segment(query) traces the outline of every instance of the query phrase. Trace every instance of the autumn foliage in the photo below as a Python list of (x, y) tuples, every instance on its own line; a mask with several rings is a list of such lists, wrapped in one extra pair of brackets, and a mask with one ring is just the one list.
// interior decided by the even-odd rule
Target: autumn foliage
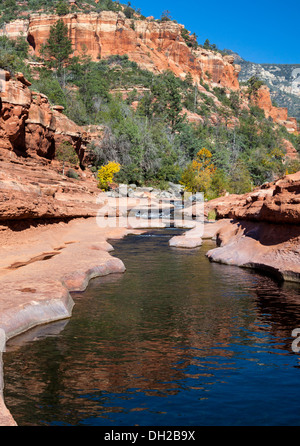
[(186, 168), (183, 173), (181, 180), (181, 184), (184, 185), (186, 190), (193, 193), (200, 192), (206, 193), (210, 187), (213, 175), (215, 173), (216, 169), (212, 161), (212, 155), (210, 151), (204, 148), (197, 153), (196, 157)]
[(118, 163), (114, 162), (110, 162), (98, 169), (98, 187), (104, 191), (108, 190), (109, 184), (113, 182), (114, 176), (114, 175), (120, 171), (121, 165)]

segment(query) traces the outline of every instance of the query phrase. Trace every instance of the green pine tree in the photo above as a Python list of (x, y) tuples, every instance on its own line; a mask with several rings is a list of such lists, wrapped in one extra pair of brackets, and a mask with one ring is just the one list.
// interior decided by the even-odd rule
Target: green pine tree
[(72, 43), (68, 36), (68, 27), (64, 23), (62, 19), (59, 19), (51, 28), (49, 37), (46, 43), (42, 49), (42, 53), (48, 60), (48, 64), (53, 67), (57, 69), (59, 74), (66, 63), (67, 64), (71, 55), (73, 52)]
[(56, 13), (60, 16), (61, 16), (65, 15), (69, 13), (69, 5), (64, 0), (60, 0), (57, 5), (56, 8)]

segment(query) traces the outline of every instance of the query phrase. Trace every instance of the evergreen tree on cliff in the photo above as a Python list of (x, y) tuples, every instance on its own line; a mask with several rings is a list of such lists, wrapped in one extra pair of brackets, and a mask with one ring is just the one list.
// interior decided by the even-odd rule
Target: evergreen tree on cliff
[(49, 37), (46, 43), (43, 47), (41, 52), (48, 61), (48, 65), (57, 69), (58, 73), (61, 74), (63, 68), (68, 62), (70, 57), (73, 52), (72, 43), (68, 36), (68, 27), (64, 23), (62, 19), (59, 19), (51, 28)]
[(184, 122), (185, 118), (181, 113), (183, 109), (178, 78), (170, 71), (167, 71), (152, 83), (150, 95), (145, 95), (139, 106), (139, 111), (144, 115), (151, 119), (161, 119), (170, 125), (172, 133), (174, 133), (178, 130), (180, 125)]
[(56, 8), (56, 13), (60, 16), (61, 16), (65, 15), (69, 13), (69, 5), (64, 0), (60, 0), (57, 5)]

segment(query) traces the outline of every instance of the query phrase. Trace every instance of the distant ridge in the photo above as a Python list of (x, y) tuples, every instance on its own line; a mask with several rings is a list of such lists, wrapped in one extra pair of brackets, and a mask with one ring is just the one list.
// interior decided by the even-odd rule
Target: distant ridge
[[(239, 77), (240, 82), (244, 82), (254, 75), (258, 76), (262, 80), (269, 86), (272, 100), (280, 107), (288, 107), (289, 115), (295, 117), (300, 121), (300, 63), (298, 64), (260, 64), (247, 61), (238, 54), (231, 50), (225, 49), (224, 51), (228, 54), (234, 56), (235, 63), (239, 64), (241, 66), (241, 70)], [(299, 81), (296, 82), (297, 78)]]

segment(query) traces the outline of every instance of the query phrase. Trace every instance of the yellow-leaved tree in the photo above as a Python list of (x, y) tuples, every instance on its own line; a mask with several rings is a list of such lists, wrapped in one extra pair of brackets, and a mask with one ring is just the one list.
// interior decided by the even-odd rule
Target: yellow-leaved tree
[(210, 151), (204, 148), (197, 153), (197, 154), (195, 159), (187, 166), (182, 175), (180, 183), (184, 186), (186, 190), (193, 193), (200, 192), (207, 193), (211, 185), (212, 177), (216, 170), (216, 169), (212, 161), (212, 155)]
[(108, 190), (109, 184), (113, 182), (114, 176), (114, 175), (120, 171), (121, 166), (119, 163), (115, 162), (110, 162), (98, 169), (98, 187), (104, 191)]

